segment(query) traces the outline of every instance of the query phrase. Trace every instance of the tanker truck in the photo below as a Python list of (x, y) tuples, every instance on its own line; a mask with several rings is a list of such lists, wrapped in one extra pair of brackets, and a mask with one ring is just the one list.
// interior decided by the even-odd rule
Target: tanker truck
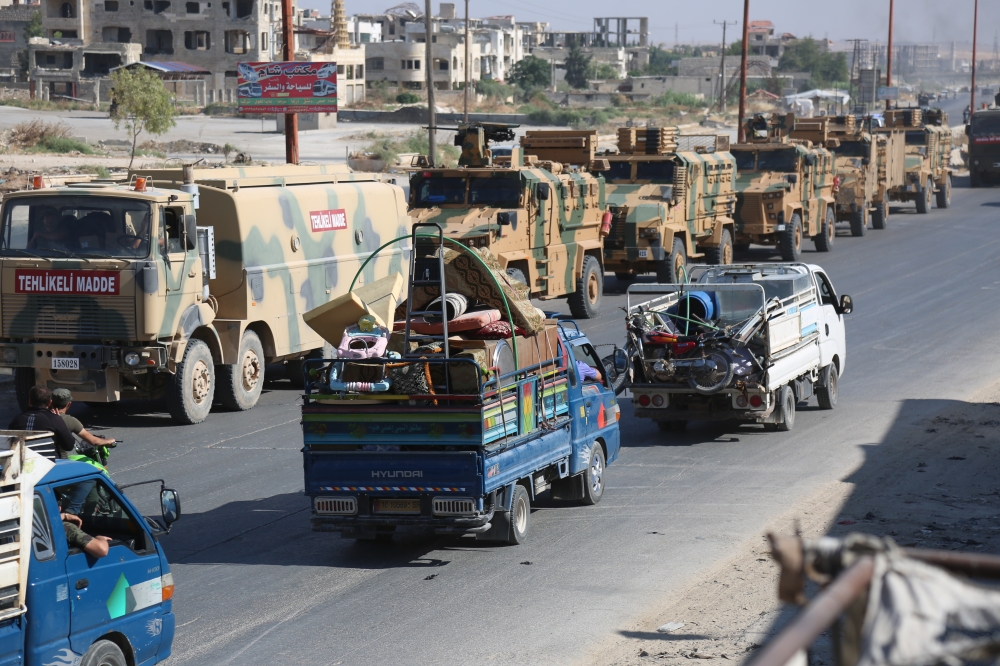
[[(301, 314), (345, 293), (362, 262), (384, 242), (409, 233), (404, 190), (376, 175), (352, 173), (345, 167), (288, 165), (279, 167), (181, 168), (132, 172), (129, 182), (89, 182), (50, 188), (37, 176), (32, 189), (6, 195), (0, 217), (0, 367), (14, 368), (17, 399), (24, 409), (29, 388), (36, 383), (72, 390), (75, 400), (101, 403), (129, 399), (164, 399), (174, 421), (187, 425), (205, 420), (214, 403), (228, 410), (248, 410), (256, 404), (263, 388), (266, 363), (290, 362), (290, 378), (301, 380), (300, 362), (323, 347), (324, 341), (303, 322)], [(395, 272), (407, 275), (406, 246), (397, 244), (367, 265), (358, 284)]]

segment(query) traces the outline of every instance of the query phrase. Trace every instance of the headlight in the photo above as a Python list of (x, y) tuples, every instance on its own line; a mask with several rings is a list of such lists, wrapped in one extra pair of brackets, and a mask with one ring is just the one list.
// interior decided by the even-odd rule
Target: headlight
[(18, 358), (17, 348), (4, 348), (3, 353), (4, 363), (13, 364), (17, 362)]
[(136, 352), (127, 352), (124, 358), (125, 362), (128, 366), (134, 367), (138, 365), (140, 361), (140, 355)]

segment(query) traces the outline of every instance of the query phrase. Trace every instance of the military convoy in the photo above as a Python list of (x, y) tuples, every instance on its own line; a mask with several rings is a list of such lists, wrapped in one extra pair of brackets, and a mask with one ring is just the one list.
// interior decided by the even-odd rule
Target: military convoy
[(612, 216), (610, 232), (604, 243), (604, 265), (620, 279), (630, 280), (640, 273), (655, 272), (659, 282), (684, 282), (688, 258), (702, 258), (709, 264), (730, 264), (733, 260), (735, 193), (733, 188), (736, 169), (729, 147), (728, 136), (678, 136), (676, 128), (627, 127), (618, 129), (618, 153), (605, 155), (609, 168), (605, 173), (608, 210)]
[(811, 237), (818, 251), (830, 251), (835, 235), (834, 156), (822, 146), (815, 146), (809, 141), (793, 140), (788, 137), (795, 125), (794, 115), (771, 117), (756, 116), (747, 123), (747, 142), (730, 147), (737, 165), (736, 251), (744, 251), (753, 243), (776, 246), (785, 261), (799, 261), (803, 240)]
[(918, 213), (925, 214), (929, 212), (935, 199), (938, 208), (947, 208), (950, 204), (952, 181), (952, 171), (950, 167), (951, 137), (947, 114), (939, 109), (908, 108), (884, 112), (885, 127), (874, 129), (875, 133), (883, 135), (901, 131), (905, 137), (905, 180), (897, 186), (889, 188), (889, 200), (897, 202), (915, 202)]
[(528, 132), (509, 157), (494, 159), (489, 148), (490, 142), (513, 140), (513, 126), (498, 124), (475, 124), (458, 128), (454, 144), (463, 147), (458, 168), (424, 167), (415, 169), (410, 176), (410, 214), (412, 223), (437, 223), (446, 236), (470, 247), (488, 247), (511, 277), (528, 285), (531, 297), (542, 299), (566, 298), (575, 318), (593, 318), (599, 313), (604, 281), (601, 227), (606, 205), (604, 178), (589, 172), (596, 151), (597, 131), (560, 131)]
[[(303, 323), (301, 313), (347, 292), (362, 261), (385, 241), (410, 233), (403, 189), (370, 175), (350, 173), (347, 168), (284, 166), (206, 169), (182, 168), (135, 172), (128, 183), (94, 182), (8, 193), (3, 201), (0, 249), (0, 366), (15, 369), (17, 399), (25, 407), (28, 389), (37, 382), (70, 389), (79, 402), (111, 402), (126, 398), (165, 398), (172, 418), (184, 424), (205, 419), (215, 399), (233, 411), (252, 408), (262, 392), (266, 363), (300, 360), (323, 345), (323, 340)], [(364, 279), (408, 270), (398, 246), (366, 267)]]
[(797, 119), (789, 137), (808, 141), (827, 147), (834, 155), (837, 181), (836, 196), (836, 221), (849, 223), (852, 236), (864, 236), (870, 222), (873, 229), (885, 229), (889, 212), (889, 190), (904, 185), (904, 137), (901, 131), (895, 130), (874, 134), (869, 126), (857, 121), (854, 115)]

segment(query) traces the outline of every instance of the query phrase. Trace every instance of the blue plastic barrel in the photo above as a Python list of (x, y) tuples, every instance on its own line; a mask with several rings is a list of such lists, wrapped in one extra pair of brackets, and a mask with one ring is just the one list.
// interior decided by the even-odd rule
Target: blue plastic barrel
[[(715, 294), (709, 292), (696, 291), (687, 293), (678, 303), (667, 310), (668, 314), (677, 315), (675, 322), (682, 332), (686, 330), (685, 323), (691, 324), (700, 320), (707, 321), (714, 319), (716, 313)], [(692, 323), (686, 320), (695, 320)]]

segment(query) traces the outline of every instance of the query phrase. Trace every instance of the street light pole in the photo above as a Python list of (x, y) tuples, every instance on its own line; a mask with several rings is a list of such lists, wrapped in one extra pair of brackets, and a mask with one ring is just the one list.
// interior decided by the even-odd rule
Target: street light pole
[(978, 0), (975, 0), (974, 7), (974, 24), (972, 50), (971, 77), (971, 96), (969, 109), (971, 121), (971, 115), (975, 112), (976, 78), (977, 41), (978, 25)]
[[(282, 8), (283, 59), (287, 62), (294, 61), (294, 20), (292, 0), (282, 0)], [(285, 113), (285, 132), (286, 162), (290, 164), (298, 164), (299, 160), (298, 143), (298, 119), (296, 113)]]
[(436, 159), (436, 145), (435, 112), (432, 47), (432, 27), (431, 0), (425, 0), (425, 65), (428, 106), (429, 158), (430, 166), (434, 166)]
[(720, 112), (725, 114), (726, 110), (726, 82), (725, 61), (726, 39), (726, 30), (728, 25), (735, 25), (735, 22), (730, 23), (725, 21), (719, 22), (714, 20), (713, 23), (722, 26), (723, 33), (722, 38), (721, 64), (720, 68), (721, 72), (720, 89)]
[(470, 82), (469, 74), (470, 64), (470, 40), (469, 17), (469, 0), (465, 0), (465, 55), (464, 70), (465, 74), (464, 79), (464, 103), (463, 120), (465, 124), (468, 124), (469, 88)]
[[(889, 27), (888, 34), (887, 57), (887, 87), (892, 87), (892, 62), (893, 40), (894, 1), (895, 0), (889, 0)], [(891, 100), (885, 99), (885, 106), (886, 110), (891, 109)]]
[(744, 0), (743, 30), (742, 33), (742, 57), (740, 73), (740, 90), (738, 120), (738, 143), (744, 143), (746, 139), (744, 125), (746, 110), (747, 84), (748, 37), (749, 9), (749, 0)]

